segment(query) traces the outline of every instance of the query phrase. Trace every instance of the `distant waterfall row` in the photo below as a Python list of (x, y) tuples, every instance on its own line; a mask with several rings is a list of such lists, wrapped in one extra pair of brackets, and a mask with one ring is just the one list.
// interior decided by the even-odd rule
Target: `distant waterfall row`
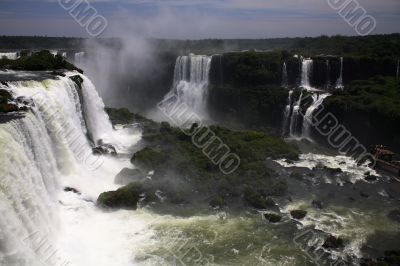
[(164, 97), (168, 97), (172, 94), (175, 94), (181, 102), (185, 103), (191, 110), (204, 119), (208, 118), (207, 111), (207, 100), (208, 94), (209, 76), (212, 56), (207, 56), (190, 54), (189, 56), (179, 56), (176, 61), (174, 73), (174, 82), (171, 91)]
[[(297, 86), (303, 89), (310, 90), (315, 90), (311, 84), (311, 81), (313, 73), (313, 61), (312, 59), (300, 57), (299, 62), (299, 75), (298, 79)], [(286, 89), (289, 88), (287, 64), (284, 61), (282, 68), (282, 81), (281, 86)], [(340, 74), (335, 84), (334, 89), (344, 89), (343, 80), (343, 58), (340, 58)], [(330, 73), (331, 69), (330, 62), (327, 58), (326, 63), (326, 76), (325, 89), (332, 88), (330, 77)]]

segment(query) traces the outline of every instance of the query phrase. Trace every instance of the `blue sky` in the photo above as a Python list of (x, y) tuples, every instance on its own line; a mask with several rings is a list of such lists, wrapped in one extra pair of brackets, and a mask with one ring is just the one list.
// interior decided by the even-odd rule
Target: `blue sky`
[[(145, 37), (190, 39), (213, 38), (256, 38), (306, 36), (315, 36), (323, 34), (331, 35), (335, 34), (356, 35), (355, 31), (328, 5), (328, 0), (172, 0), (99, 0), (88, 2), (102, 15), (107, 19), (109, 26), (101, 37), (106, 37), (126, 35), (140, 35)], [(87, 33), (59, 4), (57, 0), (0, 0), (0, 35), (30, 35), (71, 36), (88, 37)], [(399, 32), (400, 26), (400, 0), (357, 0), (377, 22), (377, 27), (374, 33), (388, 33)], [(78, 1), (76, 0), (61, 0), (65, 1)]]

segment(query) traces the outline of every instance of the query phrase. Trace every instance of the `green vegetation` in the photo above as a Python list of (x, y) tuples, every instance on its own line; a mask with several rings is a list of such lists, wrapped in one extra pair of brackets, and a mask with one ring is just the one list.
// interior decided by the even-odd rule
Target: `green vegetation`
[(332, 96), (327, 98), (325, 102), (326, 111), (332, 112), (338, 119), (358, 140), (365, 145), (382, 144), (386, 145), (396, 150), (400, 150), (400, 128), (397, 126), (400, 122), (400, 82), (394, 78), (377, 76), (368, 80), (354, 81), (343, 91), (337, 92)]
[(138, 114), (131, 113), (128, 108), (122, 108), (118, 109), (114, 108), (106, 108), (105, 110), (109, 116), (111, 121), (113, 125), (118, 124), (131, 124), (135, 123), (148, 124), (152, 124), (155, 126), (154, 122)]
[(137, 210), (137, 204), (140, 198), (140, 194), (142, 193), (142, 185), (137, 183), (132, 183), (115, 191), (105, 192), (100, 195), (97, 201), (100, 206), (108, 208), (117, 208), (130, 209)]
[(209, 88), (210, 101), (209, 99), (210, 112), (217, 121), (222, 121), (227, 124), (241, 124), (248, 128), (272, 127), (276, 128), (280, 128), (282, 121), (284, 109), (287, 103), (288, 91), (283, 89), (278, 86), (247, 86), (243, 87), (221, 86), (213, 86)]
[[(218, 126), (210, 126), (210, 130), (214, 132), (240, 159), (240, 166), (236, 171), (228, 175), (222, 174), (218, 164), (214, 164), (202, 151), (193, 144), (192, 137), (184, 134), (180, 129), (171, 127), (167, 122), (157, 123), (129, 113), (126, 109), (117, 110), (109, 108), (107, 110), (112, 119), (129, 121), (129, 123), (135, 122), (137, 118), (150, 126), (143, 128), (143, 143), (146, 147), (134, 154), (131, 161), (135, 166), (146, 172), (154, 170), (154, 174), (151, 179), (146, 179), (143, 184), (150, 191), (162, 191), (167, 198), (167, 202), (174, 204), (184, 204), (193, 203), (194, 201), (215, 207), (231, 206), (235, 199), (240, 199), (242, 205), (246, 205), (261, 209), (274, 207), (276, 203), (266, 197), (286, 195), (287, 190), (286, 183), (274, 178), (274, 172), (266, 166), (266, 159), (286, 158), (292, 160), (298, 159), (299, 152), (298, 147), (285, 143), (282, 139), (270, 136), (264, 133), (255, 131), (234, 131)], [(223, 158), (223, 153), (216, 152), (220, 144), (214, 141), (205, 149), (209, 151), (214, 150), (219, 158)], [(197, 130), (194, 125), (191, 130)]]
[(76, 70), (82, 72), (81, 70), (77, 68), (73, 65), (65, 60), (62, 56), (58, 55), (54, 56), (48, 50), (44, 50), (36, 53), (34, 53), (30, 56), (23, 56), (15, 60), (4, 59), (0, 59), (0, 69), (7, 69), (29, 71), (47, 71), (64, 69), (67, 70)]
[[(230, 51), (255, 50), (287, 50), (293, 53), (297, 53), (306, 55), (311, 54), (330, 54), (352, 56), (391, 57), (395, 56), (400, 57), (400, 34), (389, 34), (387, 35), (371, 35), (362, 37), (358, 36), (327, 36), (296, 38), (247, 39), (231, 39), (227, 40), (219, 39), (193, 40), (172, 40), (150, 39), (149, 43), (155, 50), (170, 51), (181, 53), (214, 54)], [(69, 49), (81, 49), (85, 43), (92, 40), (79, 38), (53, 37), (31, 36), (33, 37), (7, 36), (0, 36), (0, 49), (56, 49), (60, 48)], [(96, 41), (108, 46), (117, 48), (121, 46), (121, 39), (116, 39), (105, 38)]]
[[(267, 200), (265, 196), (281, 196), (286, 193), (287, 187), (285, 183), (274, 179), (274, 173), (266, 167), (265, 162), (266, 158), (285, 158), (297, 160), (299, 152), (297, 147), (287, 144), (283, 140), (269, 136), (263, 133), (253, 131), (235, 132), (228, 129), (212, 125), (210, 129), (242, 160), (238, 170), (229, 175), (224, 175), (220, 170), (218, 165), (214, 165), (206, 155), (192, 143), (192, 139), (178, 129), (169, 127), (168, 123), (163, 123), (158, 134), (146, 134), (142, 137), (148, 146), (135, 154), (132, 158), (132, 163), (146, 171), (155, 170), (154, 183), (163, 183), (168, 176), (184, 180), (184, 182), (195, 190), (215, 198), (210, 202), (210, 206), (223, 206), (230, 203), (228, 199), (245, 194), (245, 201), (255, 208), (263, 208), (275, 206), (272, 200)], [(168, 194), (169, 188), (164, 186), (162, 190)], [(171, 190), (169, 195), (176, 194), (176, 190)], [(180, 197), (183, 201), (186, 194), (182, 193)]]

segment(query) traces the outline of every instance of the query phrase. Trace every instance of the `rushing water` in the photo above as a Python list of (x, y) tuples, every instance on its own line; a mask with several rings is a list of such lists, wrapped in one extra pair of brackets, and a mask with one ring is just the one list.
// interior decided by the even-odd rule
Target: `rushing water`
[(311, 96), (313, 101), (309, 108), (307, 109), (303, 119), (302, 133), (302, 137), (304, 138), (311, 139), (311, 128), (312, 124), (313, 114), (323, 103), (323, 101), (331, 94), (323, 94), (315, 93)]
[[(77, 87), (67, 76), (57, 80), (10, 82), (1, 88), (9, 90), (17, 97), (21, 96), (32, 99), (34, 104), (24, 118), (13, 120), (0, 126), (0, 143), (1, 147), (0, 158), (0, 206), (2, 214), (0, 218), (0, 265), (62, 265), (66, 260), (75, 265), (109, 265), (116, 260), (107, 259), (106, 254), (119, 255), (125, 262), (117, 265), (131, 265), (131, 260), (124, 250), (127, 241), (119, 217), (126, 215), (122, 212), (118, 212), (114, 215), (104, 213), (96, 209), (95, 203), (97, 196), (102, 192), (118, 188), (113, 181), (114, 177), (122, 167), (128, 166), (130, 162), (104, 157), (97, 157), (92, 155), (91, 147), (86, 137), (85, 119), (89, 123), (97, 121), (102, 124), (92, 123), (89, 129), (95, 133), (105, 129), (112, 131), (116, 136), (120, 133), (123, 139), (128, 132), (117, 132), (113, 130), (106, 114), (99, 111), (104, 106), (88, 79), (83, 76), (84, 80), (83, 86), (85, 107), (81, 105)], [(91, 244), (101, 240), (107, 248), (104, 255), (91, 256), (93, 251)], [(114, 234), (116, 241), (111, 245), (108, 227), (118, 226), (119, 230)], [(138, 221), (127, 218), (122, 223), (127, 231), (129, 222), (130, 232), (134, 231), (130, 226), (137, 225)], [(139, 133), (130, 132), (130, 145), (136, 143), (140, 137)], [(63, 187), (72, 187), (80, 191), (80, 195), (63, 191)], [(89, 225), (97, 229), (96, 233), (84, 227), (82, 223)]]
[(5, 58), (12, 60), (15, 60), (19, 58), (19, 53), (17, 52), (0, 52), (0, 59)]
[(290, 120), (290, 113), (292, 105), (292, 100), (293, 90), (290, 90), (288, 94), (287, 104), (285, 108), (284, 115), (284, 117), (282, 129), (282, 135), (285, 136), (286, 136)]
[(284, 88), (288, 88), (289, 84), (288, 86), (288, 80), (287, 67), (286, 62), (283, 63), (282, 72), (282, 82), (281, 86)]
[[(124, 167), (133, 168), (125, 154), (130, 152), (129, 147), (137, 143), (141, 137), (140, 133), (126, 129), (116, 130), (111, 126), (102, 101), (90, 80), (83, 75), (82, 91), (68, 78), (78, 73), (67, 73), (67, 77), (60, 77), (56, 80), (8, 82), (0, 88), (11, 91), (14, 96), (32, 99), (31, 109), (21, 118), (0, 124), (0, 249), (0, 265), (12, 266), (61, 265), (81, 266), (94, 265), (104, 266), (157, 265), (240, 265), (315, 265), (309, 255), (300, 248), (294, 240), (301, 230), (311, 228), (346, 237), (349, 241), (344, 253), (360, 255), (360, 249), (368, 237), (382, 227), (389, 232), (395, 232), (398, 227), (386, 217), (386, 211), (396, 205), (395, 201), (379, 199), (365, 203), (361, 200), (355, 205), (348, 207), (340, 201), (353, 194), (340, 194), (336, 199), (330, 192), (341, 193), (338, 187), (351, 193), (357, 188), (356, 184), (348, 185), (350, 181), (369, 185), (364, 180), (365, 171), (380, 177), (376, 172), (346, 156), (333, 156), (311, 153), (302, 154), (296, 163), (279, 159), (277, 172), (284, 171), (290, 167), (310, 169), (325, 167), (339, 168), (344, 172), (339, 175), (304, 175), (310, 182), (300, 183), (288, 179), (293, 199), (276, 198), (283, 218), (282, 223), (272, 224), (264, 219), (261, 211), (230, 213), (211, 211), (207, 214), (191, 216), (182, 216), (172, 212), (168, 215), (154, 213), (150, 206), (143, 206), (136, 211), (121, 211), (108, 212), (96, 207), (96, 199), (100, 193), (119, 188), (114, 182), (115, 175)], [(92, 144), (86, 135), (91, 135), (94, 141), (101, 139), (115, 145), (120, 153), (120, 158), (92, 156)], [(190, 60), (181, 57), (176, 69), (176, 84), (186, 79), (201, 82), (206, 76), (188, 72)], [(320, 197), (326, 196), (326, 201), (337, 200), (322, 210), (313, 208), (311, 202), (319, 193)], [(301, 222), (291, 218), (289, 211), (303, 208), (308, 211), (307, 217)], [(387, 192), (380, 190), (373, 193), (386, 198)], [(324, 95), (320, 95), (310, 108), (315, 108)], [(63, 191), (67, 187), (76, 189), (79, 193)], [(195, 58), (203, 63), (194, 64), (200, 70), (205, 61)], [(288, 103), (290, 113), (292, 94), (290, 90)], [(296, 124), (291, 123), (290, 130), (294, 135)], [(295, 104), (297, 111), (301, 103), (301, 97)]]
[(83, 52), (78, 52), (74, 54), (74, 64), (78, 66), (82, 66), (85, 53)]
[(293, 107), (293, 110), (292, 115), (290, 121), (289, 133), (290, 137), (296, 137), (297, 135), (297, 128), (301, 114), (300, 113), (300, 108), (302, 101), (303, 95), (303, 91), (301, 91), (299, 98)]
[(176, 94), (180, 101), (185, 104), (195, 113), (203, 119), (208, 117), (207, 112), (207, 101), (208, 93), (209, 75), (212, 57), (208, 56), (196, 55), (192, 54), (188, 56), (181, 56), (177, 58), (175, 66), (173, 88), (166, 97), (168, 97), (172, 94)]
[(311, 78), (312, 73), (313, 61), (312, 59), (302, 59), (301, 65), (302, 63), (301, 72), (301, 78), (300, 87), (304, 89), (308, 90), (312, 88), (310, 80)]
[(336, 89), (342, 89), (344, 88), (343, 81), (343, 57), (341, 57), (340, 60), (340, 75), (337, 81), (336, 82)]

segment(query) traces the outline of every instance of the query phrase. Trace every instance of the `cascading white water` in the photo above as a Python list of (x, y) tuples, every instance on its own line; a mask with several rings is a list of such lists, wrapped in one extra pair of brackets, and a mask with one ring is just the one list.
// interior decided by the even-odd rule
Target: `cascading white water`
[(83, 63), (83, 58), (85, 54), (84, 52), (77, 52), (79, 53), (75, 53), (74, 58), (74, 64), (78, 66), (81, 66)]
[(302, 101), (303, 96), (303, 92), (302, 90), (298, 100), (294, 106), (293, 105), (293, 110), (290, 123), (289, 133), (290, 137), (295, 137), (297, 134), (297, 127), (299, 119), (300, 113), (300, 108)]
[(50, 50), (50, 53), (54, 56), (56, 56), (58, 53), (58, 51), (56, 50)]
[(301, 76), (300, 87), (307, 90), (312, 89), (310, 81), (312, 73), (313, 61), (312, 59), (302, 59), (301, 64), (302, 64), (301, 71)]
[(6, 53), (0, 52), (0, 59), (5, 58), (12, 60), (15, 60), (19, 58), (19, 53), (17, 52), (4, 52)]
[(290, 113), (292, 104), (292, 100), (293, 90), (290, 90), (288, 94), (288, 98), (286, 107), (285, 108), (284, 115), (284, 119), (282, 129), (282, 135), (285, 136), (286, 136), (287, 132), (288, 124), (289, 126), (290, 117)]
[[(6, 86), (0, 84), (0, 88), (8, 90), (16, 97), (30, 98), (34, 104), (24, 117), (0, 124), (0, 226), (0, 265), (42, 266), (74, 265), (84, 266), (89, 265), (133, 265), (131, 248), (135, 245), (135, 237), (127, 237), (129, 233), (137, 234), (143, 226), (135, 214), (129, 216), (123, 211), (111, 214), (102, 212), (95, 205), (96, 198), (101, 192), (118, 189), (114, 182), (114, 177), (123, 167), (127, 167), (129, 162), (106, 157), (92, 156), (92, 148), (87, 140), (83, 109), (87, 121), (91, 121), (91, 130), (100, 134), (101, 129), (112, 129), (111, 125), (104, 113), (99, 107), (104, 105), (89, 80), (83, 76), (82, 92), (85, 104), (81, 106), (77, 85), (68, 77), (79, 73), (68, 73), (66, 77), (61, 77), (57, 80), (11, 82)], [(63, 187), (72, 187), (80, 191), (81, 195), (62, 191)], [(136, 143), (139, 139), (140, 135), (132, 133), (130, 143)], [(107, 233), (114, 227), (119, 230), (112, 230), (112, 236)], [(116, 139), (120, 132), (114, 131)], [(123, 140), (125, 132), (121, 132)]]
[(184, 103), (195, 113), (202, 118), (207, 118), (207, 101), (209, 77), (212, 56), (207, 56), (190, 54), (189, 56), (181, 56), (177, 58), (175, 67), (174, 78), (174, 84), (172, 90), (165, 96), (168, 97), (172, 94), (176, 94), (179, 99)]
[(326, 98), (331, 94), (324, 94), (314, 93), (312, 96), (313, 101), (309, 108), (307, 110), (305, 114), (303, 119), (302, 136), (304, 138), (311, 139), (310, 131), (311, 131), (312, 122), (313, 114), (322, 104), (325, 98)]
[(330, 75), (330, 63), (328, 59), (326, 61), (326, 83), (325, 85), (326, 89), (330, 88), (331, 84)]
[(336, 84), (335, 88), (338, 89), (342, 89), (344, 88), (343, 81), (343, 57), (341, 57), (340, 60), (340, 75), (337, 81), (336, 80)]
[(282, 72), (282, 82), (281, 86), (284, 88), (288, 88), (289, 87), (288, 83), (288, 79), (287, 68), (286, 62), (283, 63)]

